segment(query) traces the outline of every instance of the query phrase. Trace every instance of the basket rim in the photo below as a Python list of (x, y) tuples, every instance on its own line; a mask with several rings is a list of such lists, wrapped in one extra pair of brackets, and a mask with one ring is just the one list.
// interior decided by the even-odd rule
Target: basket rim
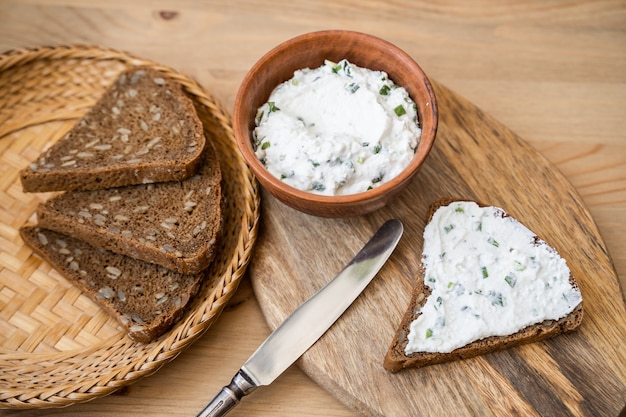
[[(14, 408), (21, 409), (62, 407), (102, 397), (153, 373), (175, 358), (203, 334), (217, 320), (228, 301), (236, 291), (249, 263), (257, 236), (260, 216), (260, 190), (255, 178), (236, 148), (230, 117), (217, 100), (196, 81), (170, 67), (138, 57), (130, 53), (103, 46), (79, 44), (56, 45), (11, 49), (0, 54), (0, 72), (40, 60), (107, 60), (118, 61), (127, 66), (149, 66), (165, 73), (179, 83), (192, 99), (205, 107), (226, 135), (225, 142), (236, 151), (237, 160), (233, 162), (241, 172), (239, 180), (245, 187), (246, 200), (238, 204), (245, 206), (240, 219), (241, 225), (238, 235), (233, 237), (233, 254), (227, 254), (227, 267), (223, 274), (216, 277), (216, 284), (212, 286), (198, 307), (165, 335), (150, 344), (144, 345), (133, 342), (122, 332), (121, 337), (115, 336), (88, 347), (48, 353), (12, 352), (0, 349), (0, 366), (6, 370), (28, 365), (26, 375), (42, 370), (45, 374), (51, 372), (46, 366), (53, 360), (85, 367), (84, 358), (97, 352), (125, 349), (138, 353), (113, 373), (107, 366), (100, 378), (94, 378), (93, 373), (85, 381), (61, 384), (53, 390), (48, 386), (30, 386), (19, 387), (20, 382), (11, 381), (12, 386), (3, 388), (4, 393), (0, 395), (0, 408)], [(30, 126), (46, 123), (51, 120), (35, 120), (30, 124), (15, 126), (0, 132), (0, 140), (5, 136)]]

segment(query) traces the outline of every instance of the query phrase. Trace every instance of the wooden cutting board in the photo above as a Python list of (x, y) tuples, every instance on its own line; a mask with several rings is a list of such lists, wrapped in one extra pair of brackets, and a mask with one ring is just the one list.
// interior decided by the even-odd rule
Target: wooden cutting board
[[(366, 416), (489, 416), (516, 415), (531, 416), (560, 415), (617, 416), (626, 403), (626, 312), (616, 273), (594, 221), (574, 188), (552, 164), (504, 126), (446, 88), (435, 83), (440, 115), (439, 129), (436, 142), (427, 162), (408, 189), (388, 206), (370, 215), (346, 219), (326, 219), (305, 215), (287, 207), (265, 193), (263, 197), (261, 231), (249, 272), (255, 292), (269, 326), (274, 328), (303, 301), (335, 276), (386, 219), (397, 218), (404, 223), (405, 233), (395, 252), (376, 278), (333, 327), (298, 361), (298, 365), (314, 380), (348, 406)], [(382, 361), (397, 326), (408, 304), (421, 253), (422, 237), (428, 207), (436, 198), (449, 196), (475, 199), (487, 204), (502, 207), (558, 250), (566, 259), (581, 288), (584, 300), (584, 320), (578, 332), (472, 359), (389, 374), (382, 368)]]

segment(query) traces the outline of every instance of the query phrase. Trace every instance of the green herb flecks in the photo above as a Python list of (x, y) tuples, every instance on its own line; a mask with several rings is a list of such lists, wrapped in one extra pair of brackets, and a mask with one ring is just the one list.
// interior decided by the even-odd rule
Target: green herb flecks
[(268, 141), (261, 143), (261, 149), (264, 150), (270, 147), (270, 142)]
[(455, 208), (455, 212), (462, 213), (464, 213), (464, 210), (462, 206), (458, 206)]
[(380, 144), (376, 144), (373, 150), (373, 151), (374, 154), (378, 154), (382, 149), (382, 145)]
[(516, 283), (516, 279), (515, 276), (511, 275), (506, 275), (504, 279), (507, 284), (511, 287), (514, 287)]
[(348, 91), (352, 94), (353, 94), (361, 87), (356, 83), (351, 83), (346, 87)]
[(398, 106), (394, 108), (394, 110), (395, 114), (399, 117), (407, 113), (403, 105), (398, 105)]
[(488, 271), (486, 266), (484, 266), (481, 268), (482, 274), (483, 279), (485, 279), (489, 277)]
[(513, 262), (513, 266), (516, 271), (522, 271), (526, 269), (526, 268), (521, 262), (516, 260), (516, 261)]
[(268, 102), (269, 111), (270, 113), (281, 110), (275, 104), (275, 102)]
[(499, 243), (492, 237), (489, 237), (487, 241), (492, 245), (496, 247), (499, 247)]
[(504, 300), (502, 294), (498, 292), (492, 291), (490, 291), (487, 296), (493, 306), (504, 306)]
[(259, 126), (262, 120), (264, 115), (264, 111), (260, 111), (257, 115), (255, 122), (256, 126)]
[(432, 337), (433, 333), (432, 329), (427, 329), (425, 334), (426, 338), (428, 338)]
[(364, 157), (358, 157), (357, 159), (357, 163), (362, 164), (364, 163), (365, 159)]
[(385, 96), (389, 94), (390, 88), (388, 85), (384, 85), (380, 88), (379, 93), (380, 95), (384, 95)]
[(384, 174), (380, 173), (379, 175), (375, 177), (371, 180), (373, 184), (375, 184), (381, 182), (383, 180)]
[(455, 228), (455, 225), (453, 224), (449, 224), (451, 225), (444, 226), (444, 229), (445, 233), (448, 233)]
[(324, 191), (325, 189), (325, 185), (319, 182), (315, 181), (312, 185), (312, 189), (316, 191)]

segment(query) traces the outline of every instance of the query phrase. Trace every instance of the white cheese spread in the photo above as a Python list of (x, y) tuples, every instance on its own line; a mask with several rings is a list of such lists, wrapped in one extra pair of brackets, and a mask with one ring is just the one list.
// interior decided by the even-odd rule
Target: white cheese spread
[(323, 195), (342, 195), (358, 193), (377, 187), (399, 174), (412, 160), (422, 132), (418, 124), (416, 106), (405, 89), (394, 84), (384, 72), (365, 69), (343, 60), (338, 63), (328, 61), (321, 67), (314, 69), (306, 68), (295, 72), (293, 78), (280, 85), (274, 90), (265, 104), (258, 109), (254, 133), (256, 154), (270, 173), (295, 188)]
[(580, 291), (569, 282), (570, 271), (564, 259), (543, 241), (536, 239), (534, 233), (497, 207), (480, 207), (472, 202), (455, 202), (438, 209), (424, 231), (424, 284), (432, 290), (416, 319), (411, 324), (405, 353), (424, 352), (448, 352), (485, 337), (510, 335), (528, 326), (547, 320), (558, 320), (572, 311), (583, 300)]

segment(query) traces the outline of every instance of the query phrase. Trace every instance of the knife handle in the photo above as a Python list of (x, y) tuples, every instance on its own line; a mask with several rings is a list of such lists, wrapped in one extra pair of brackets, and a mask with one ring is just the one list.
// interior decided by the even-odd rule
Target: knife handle
[(238, 404), (241, 399), (259, 387), (240, 369), (233, 378), (228, 386), (223, 387), (219, 393), (215, 397), (196, 417), (220, 417), (225, 415)]

